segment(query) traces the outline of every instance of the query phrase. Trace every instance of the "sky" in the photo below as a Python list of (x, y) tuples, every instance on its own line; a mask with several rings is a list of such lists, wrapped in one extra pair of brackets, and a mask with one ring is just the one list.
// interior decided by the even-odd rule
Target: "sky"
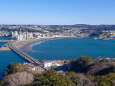
[(115, 0), (0, 0), (0, 24), (30, 24), (47, 25), (65, 25), (82, 24), (115, 24)]

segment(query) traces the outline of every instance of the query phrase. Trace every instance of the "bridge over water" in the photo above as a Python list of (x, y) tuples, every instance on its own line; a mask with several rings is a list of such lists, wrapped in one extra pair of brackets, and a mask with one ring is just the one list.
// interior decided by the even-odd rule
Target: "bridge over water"
[(19, 49), (15, 47), (14, 47), (13, 43), (16, 41), (13, 40), (0, 40), (0, 42), (6, 42), (8, 43), (4, 45), (10, 48), (10, 49), (22, 58), (28, 62), (33, 63), (31, 64), (42, 66), (41, 62), (40, 62), (36, 59), (29, 55)]
[(35, 65), (37, 65), (41, 66), (42, 65), (41, 62), (40, 62), (36, 59), (29, 55), (19, 49), (18, 49), (12, 45), (14, 43), (9, 43), (8, 47), (14, 52), (22, 58), (27, 61)]

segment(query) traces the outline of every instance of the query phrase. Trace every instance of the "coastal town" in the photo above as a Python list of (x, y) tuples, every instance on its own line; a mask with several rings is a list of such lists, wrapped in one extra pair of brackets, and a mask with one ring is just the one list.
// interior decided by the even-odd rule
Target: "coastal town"
[[(25, 68), (29, 71), (40, 73), (47, 70), (53, 69), (56, 68), (54, 69), (61, 67), (65, 64), (64, 61), (45, 61), (43, 62), (39, 61), (33, 57), (32, 57), (21, 50), (22, 46), (23, 48), (24, 46), (32, 43), (35, 42), (42, 40), (50, 39), (55, 38), (61, 38), (72, 37), (76, 37), (76, 34), (79, 34), (78, 37), (86, 37), (89, 35), (87, 34), (83, 34), (85, 33), (80, 34), (80, 32), (76, 30), (76, 31), (69, 29), (68, 30), (66, 26), (64, 29), (60, 29), (59, 27), (58, 31), (56, 28), (56, 30), (45, 26), (22, 26), (24, 25), (20, 26), (16, 25), (18, 26), (13, 25), (15, 26), (10, 26), (4, 25), (6, 26), (2, 25), (4, 26), (1, 25), (1, 31), (0, 36), (3, 37), (7, 37), (9, 39), (7, 43), (8, 44), (6, 44), (0, 48), (0, 50), (11, 50), (17, 54), (22, 58), (27, 61), (27, 62), (23, 64)], [(26, 28), (28, 29), (26, 31), (22, 31)], [(6, 29), (7, 26), (7, 31)], [(41, 28), (44, 27), (43, 29)], [(3, 41), (5, 40), (0, 40)], [(23, 29), (20, 29), (21, 28)]]
[(0, 86), (115, 86), (115, 0), (1, 0), (0, 3)]
[[(94, 25), (81, 24), (77, 24), (73, 25), (0, 25), (0, 36), (3, 37), (10, 39), (8, 40), (16, 41), (13, 44), (16, 48), (21, 49), (23, 46), (25, 50), (29, 50), (27, 46), (24, 45), (28, 45), (28, 46), (33, 43), (41, 40), (57, 38), (64, 38), (68, 37), (67, 38), (75, 37), (79, 38), (77, 37), (93, 37), (95, 39), (100, 39), (104, 40), (115, 39), (115, 25)], [(10, 50), (7, 46), (7, 45), (0, 47), (0, 50)], [(7, 43), (7, 40), (0, 40), (2, 42), (6, 41)]]
[[(64, 73), (65, 71), (66, 70), (62, 71), (62, 70), (67, 68), (68, 67), (64, 65), (68, 63), (66, 63), (65, 60), (47, 61), (39, 61), (33, 57), (32, 57), (21, 50), (21, 48), (25, 47), (24, 48), (25, 50), (29, 50), (28, 47), (29, 46), (33, 43), (39, 41), (49, 39), (57, 38), (61, 38), (82, 37), (93, 37), (95, 39), (103, 39), (105, 40), (110, 39), (114, 39), (115, 37), (115, 30), (111, 29), (112, 30), (108, 29), (107, 30), (103, 29), (99, 29), (97, 28), (103, 27), (102, 28), (106, 26), (107, 27), (109, 27), (105, 25), (105, 26), (96, 26), (98, 27), (91, 25), (93, 26), (89, 25), (81, 24), (77, 24), (75, 25), (56, 25), (47, 26), (45, 25), (0, 25), (0, 35), (1, 37), (5, 37), (9, 39), (5, 45), (0, 48), (0, 50), (11, 50), (17, 54), (22, 58), (26, 60), (28, 62), (23, 63), (24, 67), (29, 70), (28, 71), (40, 73), (44, 71), (52, 69), (56, 69), (58, 71), (56, 72)], [(4, 42), (6, 40), (1, 40), (2, 43), (2, 41)], [(61, 70), (61, 71), (59, 70), (60, 68)], [(92, 29), (93, 28), (95, 29)]]
[(107, 38), (111, 38), (111, 39), (115, 37), (115, 25), (94, 25), (80, 24), (76, 24), (74, 25), (0, 25), (0, 36), (8, 37), (9, 39), (14, 40), (20, 41), (32, 39), (46, 38), (51, 37), (93, 37), (101, 39)]
[(19, 41), (23, 40), (32, 39), (40, 38), (49, 37), (56, 37), (71, 36), (69, 37), (73, 36), (82, 37), (86, 37), (89, 35), (85, 33), (84, 33), (80, 30), (82, 30), (82, 28), (78, 28), (69, 26), (54, 26), (56, 25), (52, 26), (47, 26), (43, 25), (45, 26), (40, 25), (42, 26), (38, 25), (39, 26), (35, 25), (26, 25), (28, 26), (24, 25), (15, 25), (17, 26), (13, 25), (15, 26), (5, 25), (1, 25), (0, 28), (1, 32), (0, 33), (1, 36), (7, 36), (15, 40), (19, 40)]

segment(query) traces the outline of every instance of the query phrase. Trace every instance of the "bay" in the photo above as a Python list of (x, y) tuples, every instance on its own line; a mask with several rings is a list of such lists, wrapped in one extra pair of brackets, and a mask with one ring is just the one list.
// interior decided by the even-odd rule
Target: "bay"
[[(95, 40), (91, 38), (61, 38), (57, 39), (51, 39), (37, 42), (33, 43), (30, 47), (30, 51), (26, 51), (22, 50), (27, 53), (33, 57), (39, 60), (59, 60), (59, 59), (63, 60), (67, 60), (75, 58), (82, 56), (86, 56), (97, 57), (101, 56), (102, 57), (107, 57), (111, 58), (115, 57), (115, 42), (114, 38), (113, 40)], [(24, 60), (14, 53), (15, 52), (9, 51), (0, 51), (0, 76), (1, 78), (3, 74), (5, 69), (7, 66), (9, 64), (13, 62), (22, 63), (26, 61)], [(6, 43), (0, 43), (0, 47), (5, 44)], [(3, 37), (2, 39), (4, 39)]]
[(32, 44), (30, 47), (31, 50), (29, 51), (24, 51), (29, 54), (35, 58), (39, 60), (54, 60), (56, 59), (67, 60), (82, 56), (86, 56), (97, 57), (108, 57), (112, 58), (115, 57), (115, 42), (114, 38), (113, 40), (98, 40), (100, 39), (96, 40), (91, 38), (64, 38), (60, 39), (54, 39), (42, 41), (37, 42)]

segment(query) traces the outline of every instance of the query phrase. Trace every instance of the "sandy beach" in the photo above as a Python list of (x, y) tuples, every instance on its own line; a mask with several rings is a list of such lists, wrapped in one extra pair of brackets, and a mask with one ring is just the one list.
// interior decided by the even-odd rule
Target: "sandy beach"
[(47, 37), (36, 39), (32, 39), (21, 41), (17, 41), (13, 44), (16, 48), (20, 49), (24, 48), (25, 51), (29, 51), (30, 50), (29, 47), (31, 44), (39, 41), (50, 39), (63, 38), (76, 38), (74, 36), (72, 37), (68, 36), (65, 36), (61, 37)]
[(0, 48), (0, 51), (10, 51), (10, 49), (11, 48), (7, 47), (4, 46)]

